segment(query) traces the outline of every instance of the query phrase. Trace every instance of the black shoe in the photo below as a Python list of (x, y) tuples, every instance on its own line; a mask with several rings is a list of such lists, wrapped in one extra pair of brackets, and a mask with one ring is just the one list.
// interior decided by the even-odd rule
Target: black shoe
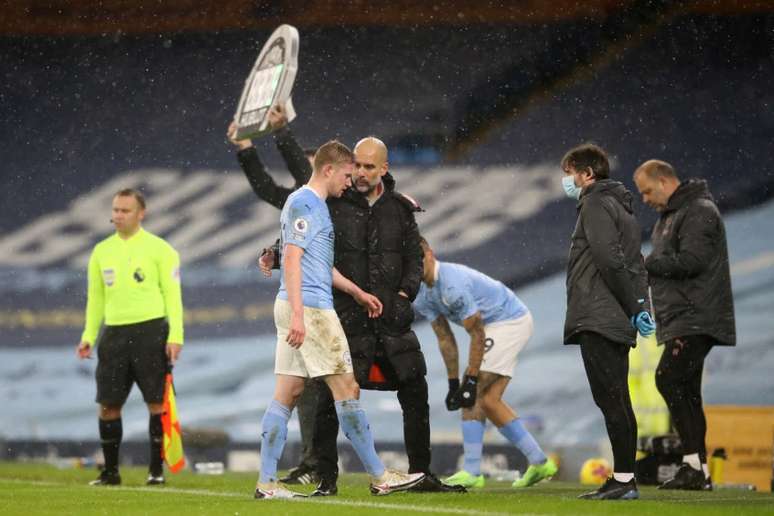
[(705, 483), (703, 489), (705, 491), (713, 491), (713, 485), (712, 481), (710, 477), (706, 477)]
[(582, 499), (603, 500), (612, 500), (614, 499), (627, 500), (639, 499), (639, 494), (635, 480), (633, 479), (626, 483), (620, 482), (611, 477), (599, 488), (594, 491), (580, 495), (578, 498)]
[(103, 470), (98, 478), (90, 482), (89, 481), (89, 485), (94, 486), (121, 485), (121, 478), (119, 472), (110, 472), (106, 470)]
[(149, 473), (149, 474), (146, 480), (146, 485), (164, 485), (165, 483), (165, 478), (163, 474), (155, 475), (153, 473)]
[(467, 493), (467, 489), (461, 485), (452, 485), (446, 484), (441, 481), (432, 473), (427, 473), (424, 479), (414, 486), (407, 490), (410, 492), (439, 492)]
[(336, 479), (328, 477), (323, 477), (320, 481), (317, 488), (309, 495), (313, 497), (322, 496), (336, 496), (338, 491), (337, 486)]
[(298, 484), (305, 485), (318, 483), (320, 479), (315, 470), (303, 463), (297, 467), (290, 470), (287, 476), (279, 479), (279, 482), (286, 484)]
[[(657, 489), (674, 490), (705, 490), (708, 481), (702, 470), (696, 470), (687, 463), (683, 463), (678, 470), (673, 478), (660, 485)], [(711, 489), (711, 480), (710, 487)]]

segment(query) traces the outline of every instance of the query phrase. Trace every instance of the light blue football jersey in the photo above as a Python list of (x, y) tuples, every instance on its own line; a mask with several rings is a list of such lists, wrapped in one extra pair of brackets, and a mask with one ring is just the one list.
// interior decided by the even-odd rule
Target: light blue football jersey
[[(289, 195), (281, 214), (281, 248), (284, 252), (286, 244), (293, 244), (305, 250), (301, 260), (302, 274), (301, 291), (304, 306), (315, 308), (333, 309), (332, 284), (332, 271), (334, 264), (334, 230), (327, 204), (310, 188), (305, 186)], [(284, 277), (285, 266), (283, 258), (279, 274), (281, 278), (278, 298), (288, 300)]]
[(479, 311), (485, 325), (501, 321), (517, 319), (527, 313), (528, 309), (516, 295), (502, 283), (480, 272), (460, 264), (438, 262), (437, 279), (431, 289), (423, 282), (413, 305), (415, 310), (429, 321), (434, 321), (441, 315), (453, 322), (459, 324)]

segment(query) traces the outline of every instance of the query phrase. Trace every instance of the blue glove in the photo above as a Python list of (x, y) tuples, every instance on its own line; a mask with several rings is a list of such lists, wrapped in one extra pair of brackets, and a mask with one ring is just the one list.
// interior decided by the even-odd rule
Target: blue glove
[(632, 316), (631, 321), (630, 321), (632, 325), (644, 338), (654, 333), (656, 325), (649, 312), (645, 311), (641, 311), (636, 316)]

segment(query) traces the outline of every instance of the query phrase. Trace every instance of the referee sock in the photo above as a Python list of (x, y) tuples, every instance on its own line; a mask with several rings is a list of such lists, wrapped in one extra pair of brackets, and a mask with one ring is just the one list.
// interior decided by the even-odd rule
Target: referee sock
[(697, 471), (701, 471), (702, 469), (700, 458), (698, 453), (692, 453), (694, 454), (683, 455), (683, 463), (687, 464)]
[(119, 450), (122, 438), (122, 418), (111, 420), (99, 420), (99, 429), (100, 437), (105, 463), (105, 471), (112, 474), (118, 473), (118, 468)]
[(483, 437), (485, 430), (485, 423), (477, 420), (462, 421), (463, 446), (464, 452), (464, 462), (463, 469), (472, 475), (479, 476), (481, 463), (483, 444)]
[(150, 461), (149, 466), (149, 470), (150, 474), (156, 477), (163, 475), (162, 458), (163, 430), (161, 414), (151, 414), (149, 420)]
[(259, 483), (277, 482), (277, 465), (283, 451), (287, 436), (287, 426), (291, 413), (291, 409), (283, 405), (276, 400), (272, 400), (263, 417), (262, 423), (261, 444), (261, 467), (259, 477)]
[(384, 473), (385, 467), (375, 451), (374, 440), (364, 410), (360, 407), (359, 400), (355, 399), (335, 401), (335, 406), (341, 429), (349, 440), (356, 452), (368, 474), (372, 477), (381, 477)]
[(502, 435), (518, 448), (526, 457), (530, 465), (535, 464), (543, 464), (548, 459), (534, 438), (524, 427), (518, 418), (497, 429)]

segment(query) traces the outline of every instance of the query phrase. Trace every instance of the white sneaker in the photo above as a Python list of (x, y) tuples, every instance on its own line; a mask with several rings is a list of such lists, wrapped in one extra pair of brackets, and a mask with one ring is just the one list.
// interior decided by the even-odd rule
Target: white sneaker
[(255, 495), (255, 499), (283, 499), (302, 498), (307, 496), (303, 494), (294, 492), (275, 482), (271, 482), (263, 484), (259, 483), (256, 486)]
[(407, 490), (419, 483), (425, 478), (425, 473), (404, 473), (387, 469), (380, 478), (373, 477), (370, 486), (371, 494), (378, 496), (387, 495), (394, 492), (403, 491)]

